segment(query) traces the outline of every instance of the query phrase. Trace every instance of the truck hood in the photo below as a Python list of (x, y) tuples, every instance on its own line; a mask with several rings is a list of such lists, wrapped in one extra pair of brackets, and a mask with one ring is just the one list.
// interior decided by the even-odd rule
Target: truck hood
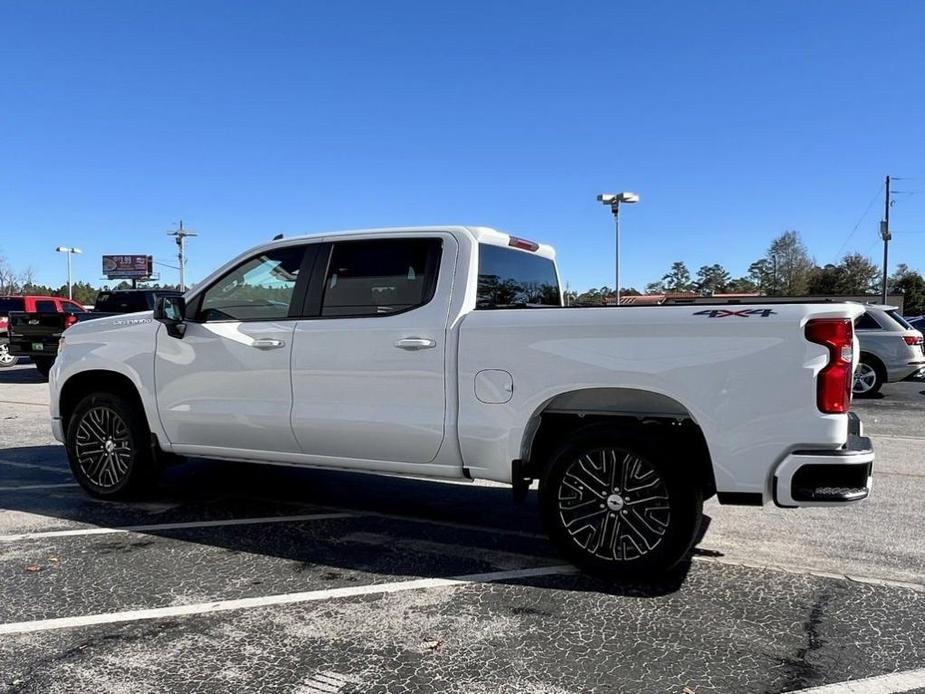
[(136, 328), (147, 325), (153, 328), (156, 324), (153, 318), (153, 311), (149, 310), (140, 312), (108, 316), (83, 320), (68, 328), (65, 332), (66, 338), (70, 340), (105, 332), (117, 331), (134, 327)]

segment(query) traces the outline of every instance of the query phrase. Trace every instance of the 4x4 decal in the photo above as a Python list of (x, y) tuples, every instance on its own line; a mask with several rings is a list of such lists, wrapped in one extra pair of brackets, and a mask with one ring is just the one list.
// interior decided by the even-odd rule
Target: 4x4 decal
[(762, 317), (768, 317), (772, 315), (776, 315), (775, 311), (771, 309), (744, 309), (740, 310), (718, 309), (708, 309), (696, 312), (692, 315), (698, 316), (702, 315), (711, 318), (740, 317), (749, 317), (755, 315)]

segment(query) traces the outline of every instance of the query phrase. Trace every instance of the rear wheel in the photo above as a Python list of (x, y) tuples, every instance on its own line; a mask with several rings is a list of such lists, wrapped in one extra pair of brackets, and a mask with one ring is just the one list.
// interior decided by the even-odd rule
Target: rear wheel
[(863, 355), (854, 375), (853, 388), (853, 394), (860, 397), (865, 397), (874, 395), (879, 392), (886, 379), (881, 365), (865, 355)]
[(6, 342), (0, 342), (0, 368), (5, 368), (14, 366), (19, 362), (19, 358), (11, 354), (9, 350), (9, 344)]
[(43, 377), (48, 378), (52, 366), (55, 358), (43, 357), (33, 357), (32, 360), (37, 370)]
[(552, 455), (540, 487), (541, 510), (548, 534), (564, 555), (585, 571), (611, 579), (636, 578), (663, 574), (687, 557), (698, 533), (702, 517), (702, 488), (680, 470), (676, 461), (671, 461), (649, 442), (603, 430), (574, 435)]
[(102, 498), (115, 498), (128, 496), (141, 490), (151, 481), (154, 464), (148, 430), (143, 415), (133, 403), (118, 395), (107, 393), (94, 393), (82, 399), (69, 419), (66, 438), (66, 446), (71, 469), (80, 485), (91, 495)]

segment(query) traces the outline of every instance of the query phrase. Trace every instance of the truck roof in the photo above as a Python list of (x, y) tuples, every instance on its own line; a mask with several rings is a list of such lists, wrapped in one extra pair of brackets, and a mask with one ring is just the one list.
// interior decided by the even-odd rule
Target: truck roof
[[(504, 246), (511, 246), (511, 238), (516, 239), (522, 238), (493, 228), (484, 226), (450, 225), (433, 225), (431, 226), (385, 227), (334, 231), (294, 236), (280, 239), (261, 247), (267, 248), (289, 245), (296, 240), (335, 240), (354, 236), (383, 235), (401, 235), (440, 232), (468, 234), (476, 243)], [(555, 251), (553, 247), (547, 244), (536, 243), (536, 251), (527, 251), (551, 259), (555, 259)]]

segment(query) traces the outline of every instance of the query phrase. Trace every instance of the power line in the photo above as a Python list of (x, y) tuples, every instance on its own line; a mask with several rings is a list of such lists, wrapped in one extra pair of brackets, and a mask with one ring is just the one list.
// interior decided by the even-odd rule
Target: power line
[(855, 225), (835, 254), (834, 260), (837, 261), (843, 250), (847, 247), (848, 243), (870, 211), (874, 203), (880, 197), (880, 192), (883, 188), (883, 184), (877, 186), (877, 189), (873, 196)]

